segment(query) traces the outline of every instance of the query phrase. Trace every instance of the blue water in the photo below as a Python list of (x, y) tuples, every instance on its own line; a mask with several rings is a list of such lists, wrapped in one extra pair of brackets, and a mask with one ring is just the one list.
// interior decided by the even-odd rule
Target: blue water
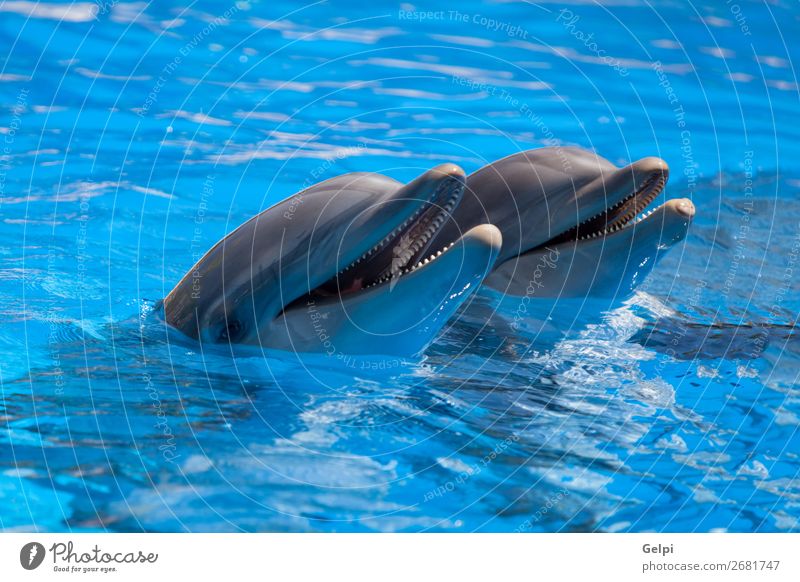
[[(800, 290), (800, 131), (797, 75), (799, 15), (789, 0), (692, 3), (630, 0), (605, 5), (466, 1), (423, 20), (413, 5), (262, 2), (0, 4), (0, 241), (0, 526), (6, 530), (240, 531), (799, 531), (800, 343), (795, 332)], [(200, 254), (243, 221), (308, 184), (348, 171), (379, 171), (405, 181), (440, 162), (453, 161), (470, 171), (513, 152), (555, 143), (590, 147), (617, 163), (658, 154), (673, 168), (667, 195), (692, 197), (699, 213), (685, 242), (672, 250), (632, 299), (607, 314), (594, 311), (590, 302), (555, 306), (559, 336), (547, 338), (483, 328), (475, 318), (457, 317), (422, 358), (407, 361), (280, 354), (233, 358), (166, 335), (151, 311)]]

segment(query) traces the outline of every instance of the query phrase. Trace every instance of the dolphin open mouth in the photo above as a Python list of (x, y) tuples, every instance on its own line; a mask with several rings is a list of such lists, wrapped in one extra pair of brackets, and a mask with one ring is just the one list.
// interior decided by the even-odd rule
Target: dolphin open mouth
[(572, 242), (583, 241), (607, 236), (629, 227), (644, 219), (657, 209), (647, 210), (649, 206), (663, 190), (668, 180), (669, 170), (664, 168), (650, 173), (635, 190), (614, 204), (588, 219), (548, 240), (536, 249)]
[[(356, 352), (373, 349), (367, 337), (375, 332), (395, 337), (385, 348), (414, 354), (463, 300), (478, 286), (497, 258), (503, 237), (497, 228), (487, 224), (474, 227), (436, 254), (429, 253), (438, 233), (461, 201), (467, 180), (463, 170), (454, 164), (441, 164), (406, 184), (376, 173), (352, 173), (327, 180), (273, 206), (241, 225), (209, 250), (163, 300), (165, 322), (191, 337), (210, 343), (248, 344), (316, 351), (322, 350), (314, 312), (324, 309), (327, 331), (337, 333), (339, 349)], [(429, 322), (410, 333), (417, 320)]]
[(284, 312), (301, 303), (305, 304), (309, 300), (318, 301), (350, 295), (380, 285), (387, 284), (393, 279), (412, 272), (426, 265), (452, 247), (451, 243), (425, 259), (430, 244), (462, 197), (466, 179), (460, 171), (445, 175), (427, 200), (421, 198), (419, 208), (405, 222), (395, 228), (380, 241), (349, 264), (335, 273), (325, 282), (286, 306)]

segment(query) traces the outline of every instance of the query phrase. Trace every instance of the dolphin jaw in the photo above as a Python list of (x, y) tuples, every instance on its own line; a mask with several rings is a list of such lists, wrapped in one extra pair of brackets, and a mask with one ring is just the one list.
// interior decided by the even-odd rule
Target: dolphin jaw
[[(486, 260), (477, 262), (484, 267), (477, 274), (482, 278), (490, 271), (500, 251), (502, 244), (502, 235), (496, 226), (489, 224), (482, 224), (472, 228), (456, 240), (447, 245), (440, 250), (421, 260), (414, 265), (408, 267), (395, 276), (387, 276), (363, 289), (372, 291), (387, 284), (391, 287), (399, 281), (401, 277), (408, 275), (422, 275), (427, 268), (442, 260), (460, 247), (480, 248), (486, 252)], [(464, 268), (464, 272), (471, 272), (469, 268)]]
[(382, 277), (376, 281), (364, 287), (364, 289), (367, 289), (382, 285), (389, 282), (393, 282), (403, 275), (409, 274), (435, 260), (451, 249), (456, 244), (453, 242), (443, 248), (436, 253), (431, 255), (427, 258), (422, 259), (413, 266), (408, 266), (401, 270), (392, 272)]
[[(457, 166), (450, 164), (435, 168), (424, 175), (433, 174), (439, 181), (430, 196), (423, 200), (415, 212), (376, 244), (342, 269), (333, 274), (327, 281), (306, 293), (289, 301), (276, 315), (276, 319), (310, 299), (320, 302), (333, 299), (341, 301), (360, 292), (388, 282), (414, 270), (423, 264), (420, 256), (426, 249), (447, 218), (461, 199), (465, 182), (463, 171)], [(378, 262), (378, 272), (370, 275), (370, 261)], [(391, 257), (385, 256), (391, 248)], [(408, 266), (418, 260), (414, 266)], [(425, 259), (425, 264), (432, 259)]]
[(480, 241), (488, 247), (492, 248), (492, 263), (497, 256), (502, 245), (502, 236), (499, 230), (491, 224), (484, 224), (474, 227), (465, 233), (456, 241), (452, 242), (428, 257), (420, 260), (415, 265), (407, 267), (395, 275), (388, 275), (365, 288), (371, 288), (388, 283), (393, 284), (402, 276), (414, 273), (443, 257), (457, 245), (463, 245), (467, 241)]
[[(428, 260), (405, 276), (344, 297), (332, 296), (319, 300), (315, 298), (284, 313), (282, 317), (269, 323), (263, 334), (276, 348), (296, 350), (301, 346), (308, 350), (342, 354), (378, 353), (386, 355), (410, 356), (422, 352), (435, 338), (452, 315), (470, 296), (494, 266), (502, 244), (502, 235), (498, 228), (488, 223), (471, 228), (449, 248), (433, 260)], [(395, 290), (389, 287), (396, 282)]]
[[(560, 244), (585, 241), (608, 236), (631, 226), (637, 222), (637, 217), (644, 218), (642, 213), (663, 190), (668, 180), (668, 169), (664, 166), (658, 169), (648, 172), (631, 193), (586, 220), (554, 237), (532, 250), (555, 246)], [(622, 172), (630, 171), (625, 168)], [(654, 212), (650, 210), (647, 214)]]
[[(627, 223), (608, 232), (599, 232), (584, 236), (577, 240), (561, 243), (562, 248), (567, 245), (599, 245), (606, 248), (612, 238), (620, 236), (626, 237), (630, 240), (636, 240), (636, 246), (643, 248), (652, 243), (653, 247), (664, 250), (684, 239), (695, 214), (695, 207), (689, 199), (671, 199), (659, 206), (648, 210)], [(630, 243), (621, 243), (627, 245)]]
[[(445, 180), (433, 195), (433, 199), (418, 209), (412, 216), (388, 235), (379, 243), (332, 277), (338, 281), (350, 271), (385, 248), (389, 242), (397, 241), (401, 244), (405, 243), (405, 247), (395, 252), (399, 248), (394, 246), (392, 260), (372, 284), (384, 279), (399, 275), (402, 269), (425, 249), (460, 200), (463, 184), (454, 185), (452, 182)], [(443, 198), (442, 202), (437, 205), (437, 200)]]

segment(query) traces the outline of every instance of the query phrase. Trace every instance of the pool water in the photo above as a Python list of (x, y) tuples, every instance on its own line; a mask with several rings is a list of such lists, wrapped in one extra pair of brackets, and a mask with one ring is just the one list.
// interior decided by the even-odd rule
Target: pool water
[[(467, 0), (456, 10), (429, 12), (410, 4), (379, 3), (200, 2), (8, 3), (1, 5), (0, 214), (0, 527), (15, 531), (797, 531), (800, 502), (800, 344), (795, 328), (800, 307), (800, 134), (797, 72), (799, 16), (789, 1), (724, 3), (645, 2), (488, 4)], [(513, 333), (466, 313), (455, 317), (427, 353), (411, 360), (266, 353), (230, 357), (166, 332), (153, 310), (204, 250), (249, 217), (312, 183), (349, 171), (379, 171), (405, 181), (441, 162), (453, 161), (468, 171), (516, 151), (556, 144), (590, 147), (619, 165), (651, 154), (663, 157), (673, 169), (667, 195), (691, 197), (698, 211), (688, 238), (668, 254), (631, 299), (606, 313), (583, 301), (552, 304), (554, 334)]]

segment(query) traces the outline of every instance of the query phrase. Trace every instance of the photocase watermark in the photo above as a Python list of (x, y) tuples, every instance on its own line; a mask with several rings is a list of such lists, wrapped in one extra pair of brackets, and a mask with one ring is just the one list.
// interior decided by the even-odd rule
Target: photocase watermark
[[(76, 261), (78, 292), (82, 298), (86, 289), (85, 282), (88, 260), (87, 247), (90, 204), (89, 205), (90, 198), (88, 194), (88, 189), (84, 187), (79, 196), (78, 231), (76, 237), (76, 251), (75, 255)], [(88, 182), (92, 183), (91, 178)]]
[[(687, 324), (683, 319), (676, 320), (676, 328), (675, 332), (670, 334), (670, 341), (667, 348), (653, 368), (653, 375), (656, 377), (662, 377), (666, 366), (672, 362), (678, 355), (677, 351), (689, 331)], [(701, 304), (701, 300), (703, 291), (709, 284), (701, 278), (695, 285), (692, 292), (688, 294), (688, 298), (686, 304), (689, 308), (694, 309)], [(646, 292), (648, 280), (639, 289)]]
[(694, 159), (691, 133), (687, 126), (685, 110), (660, 61), (654, 61), (651, 66), (657, 77), (659, 85), (664, 91), (669, 103), (672, 107), (676, 126), (680, 133), (681, 144), (680, 149), (683, 162), (683, 174), (687, 180), (687, 188), (691, 196), (696, 187), (698, 178), (697, 171), (698, 165)]
[(143, 380), (154, 409), (157, 420), (154, 426), (158, 429), (165, 440), (158, 448), (160, 450), (165, 461), (172, 463), (181, 456), (177, 452), (177, 447), (174, 435), (168, 421), (168, 416), (164, 411), (158, 388), (155, 386), (149, 373), (145, 372), (143, 375)]
[(404, 360), (400, 358), (389, 358), (361, 357), (345, 353), (338, 350), (328, 329), (329, 313), (319, 309), (315, 301), (311, 299), (306, 302), (307, 313), (312, 325), (313, 330), (323, 348), (322, 352), (330, 357), (334, 357), (342, 364), (348, 368), (362, 370), (387, 370), (403, 366)]
[(39, 567), (45, 559), (46, 553), (44, 546), (37, 542), (31, 542), (24, 545), (20, 551), (20, 565), (26, 570), (33, 570)]
[(113, 0), (109, 1), (105, 0), (93, 0), (96, 7), (95, 18), (108, 13), (118, 4), (118, 0)]
[(109, 573), (118, 571), (118, 565), (153, 564), (157, 562), (159, 557), (158, 553), (139, 550), (127, 552), (117, 551), (105, 551), (96, 544), (90, 549), (82, 551), (76, 549), (72, 541), (55, 543), (49, 548), (49, 552), (52, 557), (53, 572), (76, 573)]
[(283, 217), (288, 220), (293, 220), (295, 214), (299, 208), (304, 202), (303, 195), (301, 194), (297, 194), (288, 200), (287, 209), (283, 212)]
[(214, 196), (216, 175), (208, 174), (203, 183), (200, 200), (195, 214), (194, 227), (190, 248), (193, 262), (195, 266), (192, 271), (192, 276), (191, 299), (200, 299), (202, 273), (196, 265), (205, 252), (205, 247), (203, 243), (203, 226), (210, 199)]
[(528, 31), (519, 25), (485, 16), (479, 13), (463, 13), (456, 10), (449, 10), (448, 16), (450, 20), (466, 23), (470, 23), (494, 32), (501, 32), (510, 38), (515, 38), (527, 40), (529, 35)]
[[(356, 145), (343, 148), (336, 150), (335, 154), (311, 170), (302, 185), (302, 191), (320, 182), (325, 175), (335, 166), (343, 160), (353, 155), (357, 155), (367, 148), (366, 143), (361, 142)], [(290, 221), (293, 220), (297, 212), (305, 201), (302, 192), (288, 199), (286, 208), (283, 213), (283, 218)]]
[(10, 162), (14, 144), (16, 140), (16, 136), (22, 125), (22, 115), (26, 111), (28, 103), (30, 90), (27, 88), (22, 88), (19, 92), (15, 101), (11, 109), (11, 118), (8, 126), (1, 129), (4, 135), (3, 140), (2, 155), (0, 155), (0, 205), (5, 195), (7, 178), (8, 172), (11, 168)]
[(529, 121), (533, 126), (535, 135), (544, 145), (555, 149), (565, 172), (571, 172), (572, 166), (569, 157), (565, 154), (561, 145), (555, 134), (540, 114), (536, 113), (529, 103), (516, 97), (510, 90), (484, 81), (479, 81), (463, 76), (453, 75), (452, 80), (453, 84), (467, 87), (471, 89), (486, 92), (517, 111), (521, 116)]
[(526, 288), (525, 295), (521, 298), (513, 319), (511, 323), (512, 329), (517, 330), (521, 321), (527, 318), (528, 308), (531, 298), (535, 296), (538, 289), (542, 289), (544, 285), (541, 281), (546, 269), (556, 270), (560, 255), (560, 250), (548, 246), (544, 248), (547, 253), (543, 253), (536, 265)]
[(433, 11), (399, 10), (397, 16), (399, 20), (418, 22), (435, 21), (441, 21), (445, 20), (463, 24), (471, 24), (495, 32), (500, 32), (511, 38), (527, 40), (529, 36), (529, 32), (518, 24), (486, 16), (480, 13), (461, 12), (457, 10), (437, 10)]
[[(89, 262), (87, 250), (89, 212), (90, 208), (88, 192), (94, 182), (89, 178), (79, 196), (78, 229), (75, 240), (75, 251), (74, 256), (76, 273), (75, 280), (77, 294), (82, 300), (87, 289), (85, 280)], [(62, 340), (60, 336), (61, 326), (61, 316), (59, 311), (51, 307), (48, 311), (48, 350), (54, 378), (52, 383), (55, 396), (63, 396), (66, 384), (64, 371), (62, 367), (60, 348)], [(64, 278), (64, 274), (56, 270), (57, 256), (56, 250), (51, 243), (48, 247), (46, 272), (48, 279), (53, 280)]]
[(528, 519), (515, 529), (515, 533), (520, 533), (528, 531), (534, 527), (534, 525), (540, 521), (565, 498), (571, 493), (566, 489), (562, 488), (555, 493), (547, 497), (546, 502)]
[(556, 21), (562, 25), (566, 31), (583, 44), (583, 46), (591, 52), (605, 64), (613, 69), (622, 77), (627, 77), (630, 73), (626, 67), (622, 65), (621, 61), (614, 57), (608, 55), (606, 50), (600, 47), (595, 37), (595, 32), (587, 33), (577, 27), (581, 19), (579, 15), (574, 14), (571, 10), (564, 8), (559, 11)]
[[(11, 116), (8, 126), (3, 128), (2, 153), (0, 157), (0, 206), (5, 198), (7, 185), (8, 173), (11, 169), (10, 162), (17, 136), (23, 125), (23, 115), (27, 109), (30, 97), (30, 89), (22, 88), (18, 93), (15, 101), (11, 109)], [(57, 396), (63, 395), (65, 386), (65, 376), (61, 361), (59, 313), (54, 308), (49, 308), (47, 313), (48, 325), (48, 353), (52, 369), (52, 385)], [(56, 262), (57, 258), (54, 246), (49, 244), (47, 254), (47, 265), (46, 270), (48, 278), (52, 280), (56, 278)]]
[(73, 541), (53, 543), (48, 550), (40, 542), (29, 542), (21, 548), (19, 557), (21, 566), (26, 570), (33, 570), (41, 566), (49, 553), (52, 559), (52, 571), (76, 574), (99, 573), (111, 573), (119, 571), (118, 565), (151, 564), (157, 563), (160, 554), (141, 550), (129, 551), (106, 551), (96, 544), (87, 550), (77, 549)]
[(183, 62), (200, 43), (209, 36), (218, 28), (228, 23), (231, 17), (240, 10), (239, 5), (235, 3), (220, 15), (214, 18), (204, 26), (202, 30), (196, 34), (179, 49), (177, 54), (163, 67), (154, 85), (146, 97), (142, 105), (136, 113), (140, 118), (144, 118), (156, 103), (161, 91)]
[(746, 243), (750, 236), (750, 226), (751, 216), (754, 209), (753, 196), (753, 158), (755, 153), (751, 150), (746, 150), (744, 156), (745, 179), (744, 186), (744, 194), (745, 200), (742, 206), (742, 213), (737, 231), (734, 236), (735, 246), (722, 288), (721, 294), (724, 298), (728, 298), (733, 287), (741, 262), (746, 259)]
[(446, 17), (446, 11), (443, 10), (433, 11), (403, 10), (402, 9), (398, 11), (398, 19), (401, 20), (421, 22), (428, 21), (435, 21), (444, 20)]
[[(786, 264), (780, 278), (780, 283), (773, 296), (768, 308), (767, 319), (759, 324), (762, 329), (762, 333), (753, 338), (754, 348), (748, 355), (750, 360), (754, 360), (760, 357), (766, 349), (769, 339), (769, 328), (777, 323), (791, 326), (792, 334), (796, 331), (798, 320), (789, 322), (781, 321), (781, 309), (787, 295), (794, 296), (793, 291), (797, 278), (796, 270), (800, 259), (800, 221), (796, 225), (796, 232), (789, 251), (786, 255)], [(739, 371), (740, 374), (754, 375), (747, 367)], [(793, 313), (793, 308), (784, 309), (785, 312)], [(758, 371), (753, 371), (756, 375)]]
[(777, 290), (769, 309), (769, 317), (774, 320), (779, 317), (780, 306), (786, 297), (792, 291), (794, 283), (797, 281), (795, 270), (798, 264), (798, 259), (800, 256), (800, 223), (796, 224), (797, 231), (795, 235), (790, 249), (787, 255), (787, 262), (781, 277), (781, 285)]
[(311, 321), (314, 332), (322, 346), (325, 352), (328, 356), (332, 356), (336, 354), (337, 350), (325, 326), (325, 322), (328, 318), (328, 314), (318, 311), (315, 300), (311, 299), (307, 301), (307, 313)]
[(428, 502), (436, 498), (440, 498), (454, 490), (465, 483), (470, 479), (478, 475), (499, 456), (501, 455), (513, 444), (519, 441), (520, 437), (518, 433), (513, 433), (511, 436), (507, 437), (500, 442), (488, 453), (478, 461), (460, 471), (456, 478), (452, 479), (437, 487), (426, 492), (423, 498), (424, 502)]
[(321, 178), (327, 174), (331, 168), (335, 166), (343, 160), (354, 155), (358, 155), (365, 150), (367, 146), (365, 142), (361, 142), (356, 145), (342, 148), (336, 150), (335, 154), (330, 157), (309, 172), (308, 176), (304, 182), (302, 187), (305, 189), (319, 182)]
[(741, 32), (745, 36), (752, 36), (752, 34), (746, 16), (745, 16), (739, 3), (734, 0), (726, 0), (726, 4), (731, 14), (734, 18)]

